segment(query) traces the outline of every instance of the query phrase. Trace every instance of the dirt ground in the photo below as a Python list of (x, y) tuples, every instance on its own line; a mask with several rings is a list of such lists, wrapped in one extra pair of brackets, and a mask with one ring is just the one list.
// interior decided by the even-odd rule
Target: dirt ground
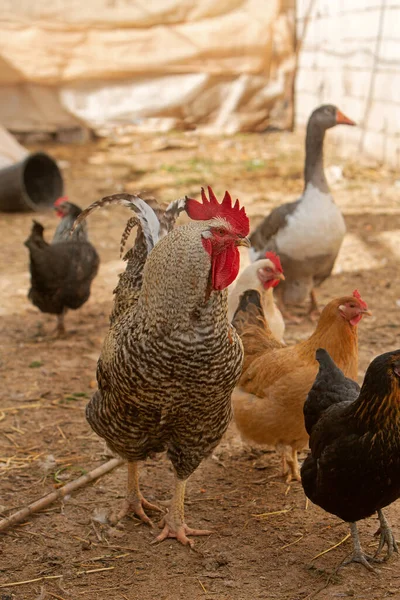
[[(204, 462), (189, 481), (186, 508), (188, 525), (215, 530), (208, 538), (195, 538), (195, 551), (170, 540), (152, 546), (153, 532), (134, 518), (127, 518), (114, 529), (104, 523), (106, 514), (122, 501), (125, 491), (125, 470), (123, 466), (0, 535), (0, 600), (95, 600), (174, 600), (179, 598), (229, 600), (301, 600), (351, 597), (360, 600), (400, 598), (400, 576), (398, 556), (379, 567), (377, 576), (355, 564), (334, 573), (336, 568), (351, 550), (347, 524), (306, 502), (300, 483), (286, 485), (279, 475), (279, 461), (274, 452), (261, 452), (242, 447), (233, 425), (213, 457)], [(49, 335), (56, 323), (31, 306), (26, 297), (29, 284), (27, 249), (22, 245), (30, 229), (32, 214), (1, 214), (0, 229), (3, 250), (0, 254), (1, 276), (0, 503), (0, 513), (4, 517), (105, 462), (102, 441), (91, 431), (84, 418), (84, 407), (95, 386), (95, 365), (107, 327), (113, 288), (124, 265), (118, 258), (120, 236), (128, 216), (122, 207), (95, 212), (89, 222), (90, 236), (100, 253), (102, 264), (88, 303), (78, 312), (67, 314), (68, 335), (58, 341)], [(198, 196), (201, 185), (212, 184), (218, 196), (227, 188), (246, 205), (253, 225), (275, 205), (296, 198), (302, 190), (303, 136), (290, 134), (245, 135), (232, 138), (201, 138), (193, 134), (172, 133), (166, 136), (125, 134), (83, 146), (46, 146), (46, 150), (61, 162), (70, 199), (84, 207), (101, 196), (123, 190), (148, 190), (166, 202), (186, 194)], [(338, 158), (331, 138), (326, 143), (328, 171), (334, 196), (345, 215), (348, 232), (332, 278), (325, 282), (318, 295), (321, 306), (332, 298), (359, 289), (375, 316), (360, 322), (360, 381), (372, 357), (399, 346), (400, 300), (398, 273), (400, 222), (400, 182), (390, 170)], [(146, 462), (141, 472), (142, 489), (149, 501), (170, 499), (173, 475), (166, 459)], [(370, 550), (377, 546), (377, 519), (371, 518), (359, 524), (362, 544)], [(314, 325), (287, 325), (286, 339), (290, 344), (309, 335)], [(396, 503), (386, 511), (395, 532), (400, 530), (400, 505)], [(50, 211), (36, 216), (45, 226), (51, 236), (58, 220)]]

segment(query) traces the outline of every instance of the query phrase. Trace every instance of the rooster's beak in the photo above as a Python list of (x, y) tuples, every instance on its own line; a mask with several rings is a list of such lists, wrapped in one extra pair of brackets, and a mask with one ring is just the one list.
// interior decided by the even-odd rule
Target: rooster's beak
[(276, 272), (276, 278), (282, 281), (286, 280), (285, 279), (285, 277), (283, 273), (278, 272), (277, 274)]
[(373, 316), (373, 313), (369, 310), (365, 309), (361, 311), (362, 314), (366, 316)]
[(251, 243), (249, 239), (246, 237), (241, 237), (236, 239), (236, 246), (243, 246), (249, 248), (251, 247)]

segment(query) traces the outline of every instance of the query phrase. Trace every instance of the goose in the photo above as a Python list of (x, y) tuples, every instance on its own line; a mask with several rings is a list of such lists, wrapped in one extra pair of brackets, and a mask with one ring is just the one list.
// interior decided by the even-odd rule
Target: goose
[(295, 201), (278, 206), (266, 217), (250, 235), (250, 258), (252, 262), (263, 257), (266, 251), (273, 251), (279, 255), (286, 278), (276, 290), (278, 305), (284, 317), (290, 320), (299, 321), (285, 307), (289, 304), (301, 304), (310, 296), (309, 316), (314, 319), (319, 313), (315, 290), (331, 273), (345, 234), (346, 228), (343, 216), (333, 199), (324, 173), (323, 156), (324, 133), (329, 129), (339, 124), (355, 126), (355, 122), (348, 118), (335, 105), (322, 105), (313, 111), (308, 121), (305, 146), (304, 189), (302, 196)]

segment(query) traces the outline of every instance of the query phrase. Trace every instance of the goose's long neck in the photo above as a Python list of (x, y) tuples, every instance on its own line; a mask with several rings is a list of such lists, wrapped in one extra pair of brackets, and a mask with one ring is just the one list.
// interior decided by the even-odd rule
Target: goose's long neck
[(328, 193), (329, 189), (327, 181), (325, 177), (323, 162), (323, 146), (325, 134), (325, 130), (313, 123), (309, 123), (307, 128), (306, 141), (306, 153), (304, 173), (304, 190), (307, 186), (310, 183), (324, 193)]

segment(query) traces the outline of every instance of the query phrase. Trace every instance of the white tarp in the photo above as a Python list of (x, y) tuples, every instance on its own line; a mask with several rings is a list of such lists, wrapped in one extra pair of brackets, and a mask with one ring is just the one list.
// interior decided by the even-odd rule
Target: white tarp
[(7, 167), (24, 159), (28, 155), (28, 151), (21, 145), (17, 141), (13, 136), (0, 125), (0, 169)]
[(2, 0), (0, 23), (0, 123), (14, 131), (53, 131), (82, 124), (97, 128), (112, 123), (151, 125), (153, 119), (158, 127), (202, 127), (215, 132), (230, 132), (256, 129), (269, 124), (271, 118), (281, 118), (292, 102), (292, 78), (294, 66), (294, 12), (285, 0), (154, 0), (147, 1), (97, 0), (34, 0)]

